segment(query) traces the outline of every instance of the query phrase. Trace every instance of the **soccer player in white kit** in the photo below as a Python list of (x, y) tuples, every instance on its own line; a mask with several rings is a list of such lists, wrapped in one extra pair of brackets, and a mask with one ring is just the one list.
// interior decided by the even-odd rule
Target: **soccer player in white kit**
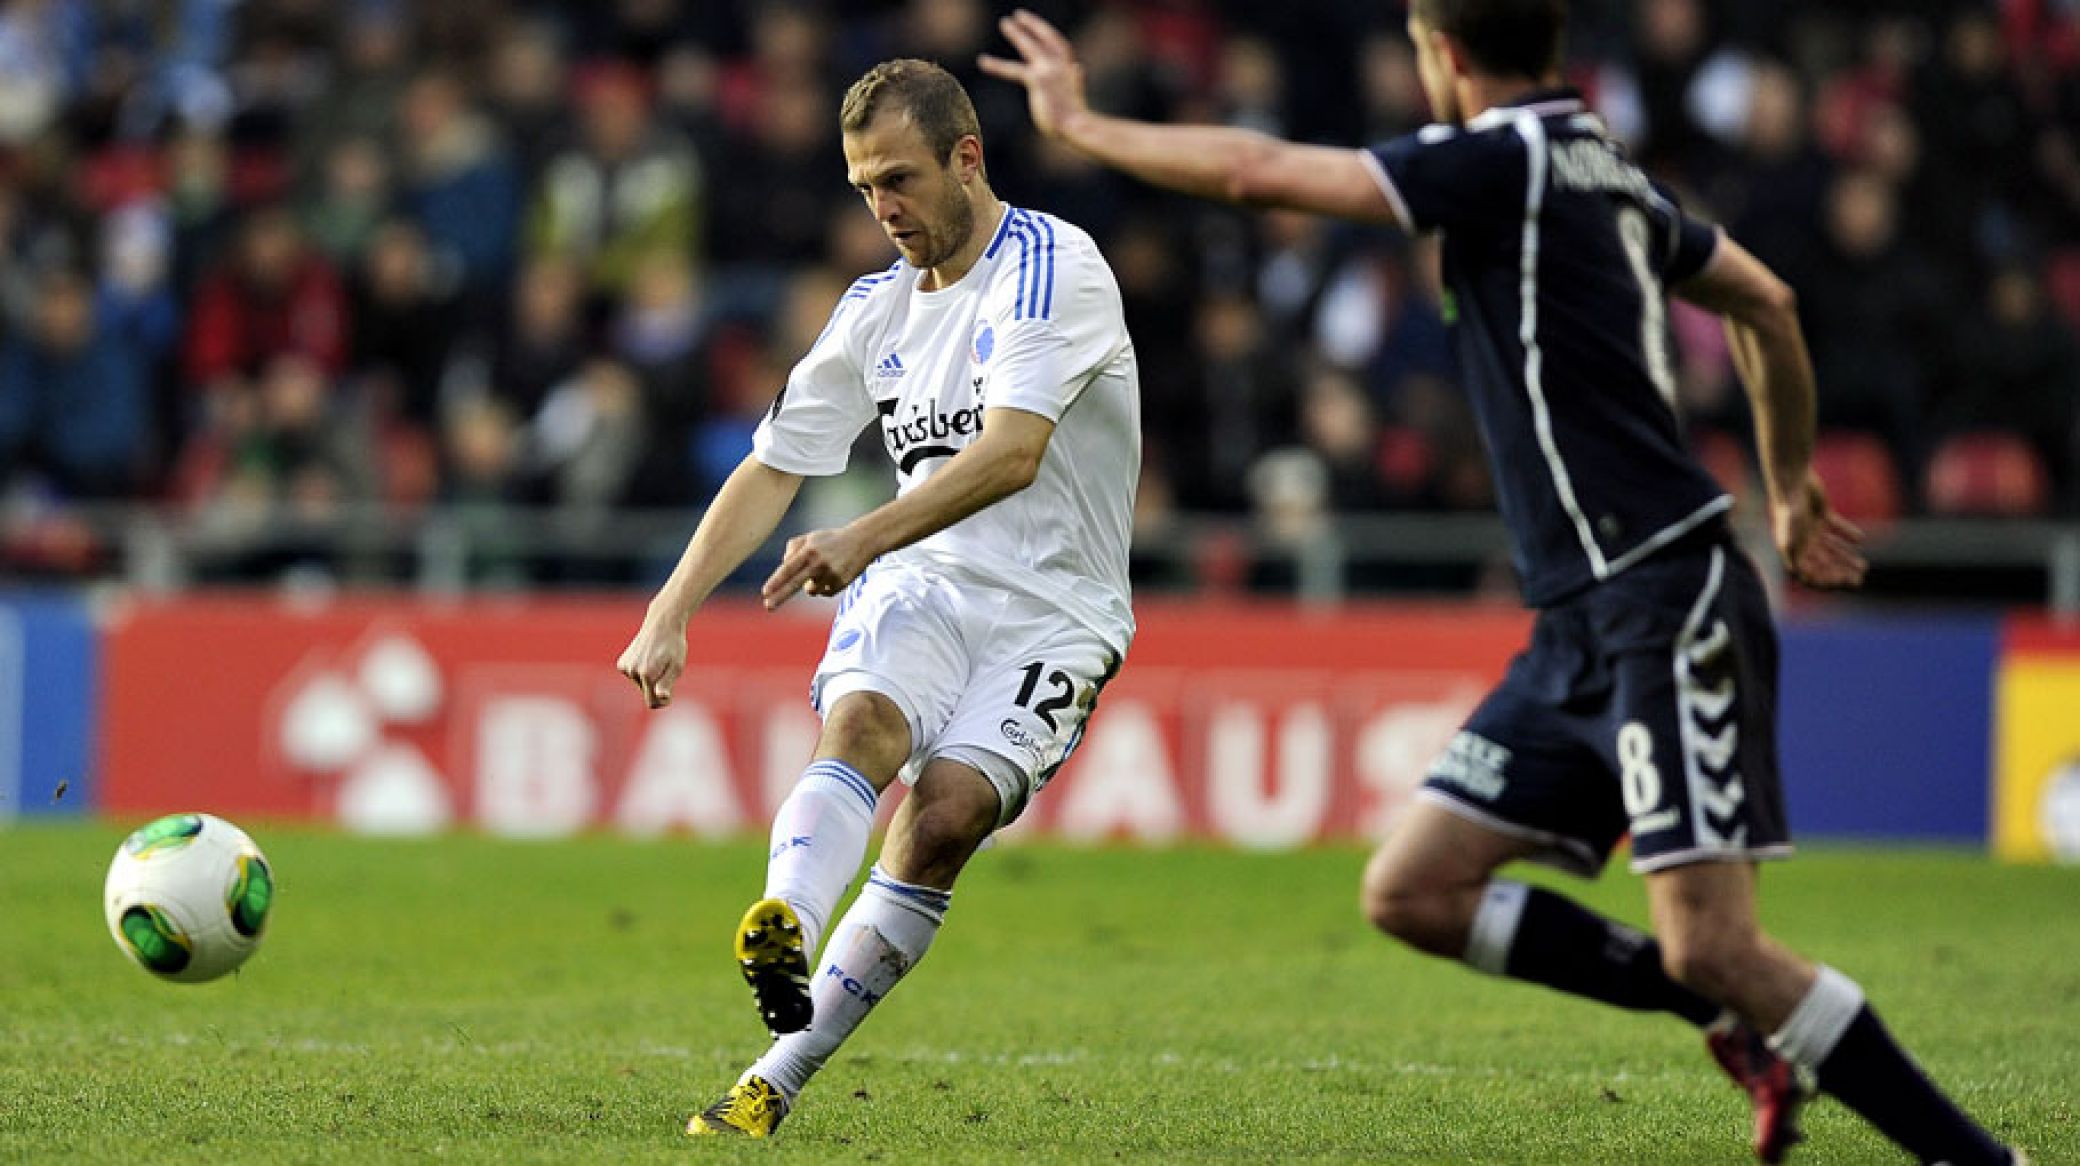
[[(824, 724), (814, 757), (774, 818), (764, 896), (747, 910), (736, 936), (737, 959), (775, 1041), (718, 1102), (689, 1121), (689, 1134), (770, 1135), (808, 1080), (928, 948), (946, 913), (957, 874), (991, 832), (1011, 822), (1074, 750), (1102, 687), (1119, 668), (1134, 631), (1126, 563), (1140, 458), (1139, 378), (1115, 279), (1089, 235), (1063, 220), (1000, 202), (988, 184), (976, 112), (957, 79), (930, 62), (897, 59), (874, 67), (846, 93), (840, 114), (848, 176), (902, 256), (894, 265), (855, 281), (757, 429), (753, 450), (718, 493), (618, 664), (653, 709), (667, 704), (686, 659), (687, 624), (696, 609), (777, 527), (805, 476), (839, 473), (861, 428), (876, 423), (897, 472), (897, 497), (845, 526), (794, 537), (762, 592), (768, 610), (800, 591), (842, 599), (810, 692)], [(861, 865), (881, 792), (900, 776), (910, 785), (863, 891), (834, 929), (825, 925)], [(814, 978), (808, 958), (828, 934)]]

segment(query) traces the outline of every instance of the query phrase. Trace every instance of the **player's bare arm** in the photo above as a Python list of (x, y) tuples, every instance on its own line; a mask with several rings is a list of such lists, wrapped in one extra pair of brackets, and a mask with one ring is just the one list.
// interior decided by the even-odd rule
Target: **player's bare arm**
[(771, 468), (749, 455), (729, 477), (702, 518), (674, 570), (650, 604), (640, 628), (617, 662), (618, 670), (633, 681), (650, 709), (670, 704), (672, 690), (685, 665), (687, 627), (691, 617), (719, 583), (746, 560), (774, 531), (798, 492), (802, 477)]
[(1792, 289), (1738, 243), (1723, 234), (1711, 260), (1698, 275), (1674, 288), (1677, 295), (1723, 316), (1736, 368), (1749, 395), (1776, 543), (1790, 573), (1803, 584), (1826, 589), (1860, 585), (1867, 565), (1859, 548), (1863, 533), (1829, 506), (1822, 484), (1810, 468), (1815, 426), (1815, 384)]
[(1102, 163), (1154, 184), (1195, 196), (1259, 207), (1279, 207), (1386, 225), (1402, 225), (1358, 151), (1293, 143), (1254, 131), (1215, 126), (1165, 126), (1101, 114), (1087, 107), (1082, 69), (1067, 38), (1046, 20), (1020, 9), (1000, 21), (1000, 30), (1021, 56), (1017, 61), (983, 54), (978, 63), (990, 75), (1025, 86), (1036, 128)]
[(798, 536), (789, 542), (783, 562), (763, 586), (765, 607), (773, 610), (804, 589), (811, 595), (836, 595), (880, 555), (914, 543), (1028, 487), (1034, 481), (1055, 427), (1047, 418), (1021, 409), (997, 408), (986, 411), (981, 435), (917, 488), (842, 527)]

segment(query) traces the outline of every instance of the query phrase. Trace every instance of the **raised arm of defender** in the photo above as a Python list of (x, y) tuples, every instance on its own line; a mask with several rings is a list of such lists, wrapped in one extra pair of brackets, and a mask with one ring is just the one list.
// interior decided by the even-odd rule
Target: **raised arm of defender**
[(1000, 21), (1000, 30), (1021, 55), (1020, 61), (984, 55), (978, 63), (987, 74), (1024, 85), (1036, 128), (1104, 164), (1160, 186), (1196, 196), (1260, 207), (1279, 207), (1404, 228), (1357, 150), (1296, 144), (1254, 131), (1226, 127), (1158, 125), (1100, 114), (1087, 107), (1082, 69), (1066, 36), (1043, 19), (1021, 9)]
[(1863, 533), (1832, 509), (1811, 463), (1815, 426), (1815, 389), (1812, 368), (1798, 320), (1794, 292), (1750, 253), (1723, 232), (1712, 258), (1700, 273), (1672, 289), (1681, 297), (1723, 316), (1734, 361), (1749, 397), (1775, 541), (1790, 574), (1804, 584), (1825, 589), (1860, 585), (1867, 565), (1858, 547)]

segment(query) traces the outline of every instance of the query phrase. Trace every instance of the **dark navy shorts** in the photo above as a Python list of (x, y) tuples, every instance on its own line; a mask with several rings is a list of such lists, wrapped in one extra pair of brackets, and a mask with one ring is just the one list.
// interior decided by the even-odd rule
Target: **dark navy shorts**
[(1532, 641), (1432, 768), (1420, 794), (1493, 829), (1539, 843), (1537, 859), (1577, 873), (1595, 874), (1627, 832), (1632, 836), (1633, 870), (1650, 871), (1699, 861), (1777, 858), (1791, 853), (1776, 750), (1778, 646), (1764, 588), (1747, 556), (1725, 538), (1711, 536), (1665, 551), (1538, 613)]

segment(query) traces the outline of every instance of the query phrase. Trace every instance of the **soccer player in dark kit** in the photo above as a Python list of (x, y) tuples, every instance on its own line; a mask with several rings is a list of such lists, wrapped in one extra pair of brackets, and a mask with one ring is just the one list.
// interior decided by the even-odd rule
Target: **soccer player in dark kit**
[[(1855, 587), (1865, 571), (1857, 530), (1833, 511), (1811, 467), (1816, 392), (1791, 290), (1726, 234), (1688, 216), (1634, 165), (1579, 95), (1557, 85), (1566, 17), (1565, 0), (1411, 0), (1407, 25), (1437, 125), (1366, 151), (1295, 144), (1243, 129), (1152, 125), (1090, 111), (1070, 42), (1039, 17), (1020, 11), (1000, 23), (1019, 59), (982, 58), (989, 74), (1025, 85), (1037, 128), (1103, 164), (1187, 194), (1440, 233), (1463, 378), (1483, 431), (1526, 602), (1538, 612), (1532, 641), (1433, 767), (1417, 801), (1368, 864), (1361, 895), (1369, 919), (1415, 949), (1627, 1009), (1669, 1012), (1703, 1028), (1714, 1059), (1747, 1090), (1756, 1110), (1756, 1153), (1775, 1163), (1798, 1138), (1798, 1110), (1815, 1088), (1833, 1095), (1922, 1162), (2000, 1166), (2023, 1160), (1947, 1099), (1895, 1042), (1853, 979), (1780, 946), (1758, 924), (1756, 863), (1791, 853), (1775, 747), (1777, 642), (1762, 583), (1725, 522), (1730, 500), (1686, 450), (1679, 433), (1664, 314), (1668, 292), (1723, 315), (1753, 412), (1774, 540), (1791, 576), (1810, 587)], [(1592, 913), (1564, 896), (1495, 876), (1506, 863), (1530, 858), (1593, 876), (1627, 833), (1651, 903), (1652, 937)]]

